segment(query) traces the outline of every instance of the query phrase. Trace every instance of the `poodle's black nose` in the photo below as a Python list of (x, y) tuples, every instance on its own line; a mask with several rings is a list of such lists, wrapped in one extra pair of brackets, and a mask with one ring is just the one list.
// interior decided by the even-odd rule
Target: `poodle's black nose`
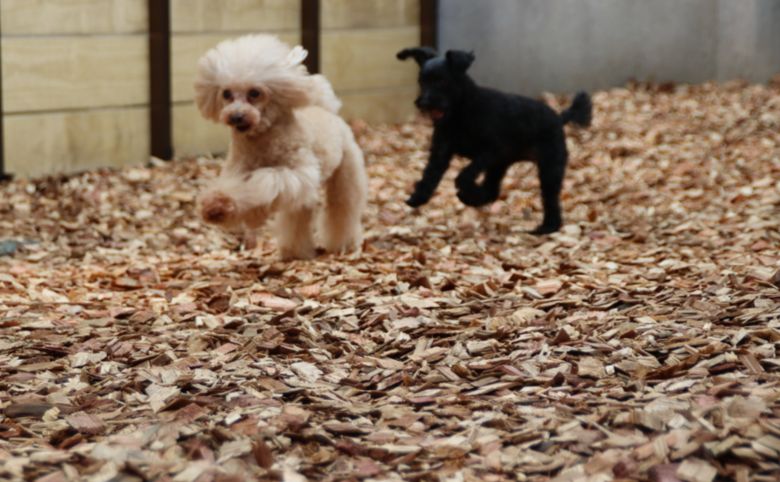
[(244, 116), (241, 114), (231, 114), (227, 122), (231, 125), (239, 125), (244, 123)]

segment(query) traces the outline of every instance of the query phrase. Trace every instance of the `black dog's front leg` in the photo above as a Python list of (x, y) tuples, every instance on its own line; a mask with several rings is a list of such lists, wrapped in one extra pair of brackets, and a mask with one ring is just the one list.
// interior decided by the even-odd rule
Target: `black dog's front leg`
[(412, 207), (418, 207), (428, 202), (432, 196), (446, 171), (449, 167), (452, 156), (452, 152), (449, 146), (438, 138), (435, 132), (434, 134), (429, 160), (424, 170), (422, 179), (416, 183), (414, 191), (410, 197), (406, 200), (406, 204)]

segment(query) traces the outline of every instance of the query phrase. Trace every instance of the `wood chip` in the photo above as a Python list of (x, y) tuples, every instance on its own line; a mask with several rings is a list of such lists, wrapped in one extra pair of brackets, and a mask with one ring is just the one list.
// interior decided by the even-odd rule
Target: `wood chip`
[[(199, 221), (193, 200), (223, 165), (220, 159), (189, 159), (34, 180), (14, 180), (0, 185), (0, 277), (0, 480), (65, 480), (427, 480), (433, 472), (448, 480), (653, 480), (657, 481), (778, 480), (780, 449), (780, 279), (780, 229), (780, 78), (767, 84), (632, 85), (593, 93), (594, 121), (590, 129), (567, 128), (568, 163), (562, 202), (566, 223), (558, 234), (537, 237), (527, 233), (542, 217), (535, 165), (517, 163), (504, 178), (500, 199), (481, 210), (457, 202), (454, 178), (467, 161), (456, 158), (429, 204), (412, 211), (403, 202), (424, 167), (432, 128), (423, 120), (392, 126), (351, 125), (366, 157), (371, 192), (361, 252), (282, 263), (268, 229), (260, 231), (253, 249), (244, 237), (220, 232)], [(545, 100), (560, 112), (571, 99), (545, 94)]]
[(99, 418), (93, 415), (82, 412), (76, 412), (66, 416), (65, 419), (70, 426), (75, 430), (81, 433), (89, 435), (96, 435), (102, 433), (106, 428), (104, 422)]

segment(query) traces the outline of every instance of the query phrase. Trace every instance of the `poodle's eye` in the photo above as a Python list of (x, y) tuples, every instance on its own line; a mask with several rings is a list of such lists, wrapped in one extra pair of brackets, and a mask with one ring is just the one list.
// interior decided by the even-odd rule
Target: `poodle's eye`
[(248, 97), (251, 99), (257, 99), (261, 97), (261, 91), (260, 91), (257, 89), (250, 89), (248, 93)]
[(226, 100), (231, 100), (233, 97), (233, 95), (231, 91), (229, 90), (224, 90), (222, 94), (222, 97)]

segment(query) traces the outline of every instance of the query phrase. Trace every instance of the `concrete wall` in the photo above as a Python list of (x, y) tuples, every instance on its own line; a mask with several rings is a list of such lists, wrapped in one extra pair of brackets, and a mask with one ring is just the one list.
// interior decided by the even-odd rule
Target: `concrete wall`
[(503, 89), (531, 95), (544, 91), (565, 92), (580, 89), (597, 89), (620, 85), (631, 79), (661, 81), (697, 82), (743, 78), (758, 82), (765, 81), (780, 70), (780, 0), (440, 0), (440, 49), (456, 48), (474, 50), (477, 58), (471, 72), (478, 81)]

